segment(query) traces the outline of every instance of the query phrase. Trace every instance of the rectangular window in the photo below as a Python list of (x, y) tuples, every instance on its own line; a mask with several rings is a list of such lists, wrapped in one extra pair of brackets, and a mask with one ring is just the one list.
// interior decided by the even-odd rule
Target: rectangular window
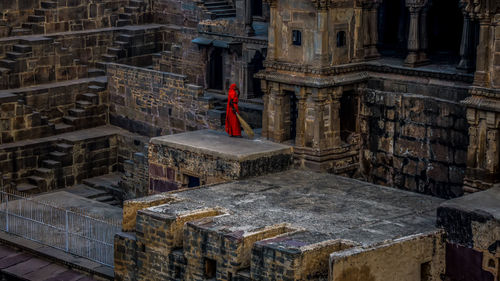
[(301, 44), (301, 31), (297, 30), (293, 30), (292, 33), (292, 44), (298, 46), (302, 45)]

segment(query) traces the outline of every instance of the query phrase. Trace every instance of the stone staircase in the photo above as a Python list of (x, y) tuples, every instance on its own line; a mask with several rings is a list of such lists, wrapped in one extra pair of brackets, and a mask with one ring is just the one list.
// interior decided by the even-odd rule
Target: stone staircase
[(100, 202), (109, 204), (115, 206), (121, 206), (122, 202), (120, 198), (122, 198), (123, 194), (119, 187), (119, 182), (123, 174), (117, 173), (109, 173), (111, 174), (104, 175), (83, 180), (82, 185), (98, 190), (103, 191), (96, 196), (92, 196), (91, 200), (92, 199)]
[(236, 17), (236, 10), (234, 4), (231, 0), (198, 0), (198, 4), (212, 19), (223, 18), (229, 18)]
[(78, 184), (71, 187), (62, 190), (90, 199), (103, 203), (110, 204), (108, 205), (116, 206), (120, 207), (122, 204), (119, 200), (115, 199), (110, 192), (104, 189), (100, 189), (100, 187), (95, 188), (90, 186), (86, 184)]
[(144, 10), (146, 6), (144, 2), (140, 0), (130, 0), (129, 5), (125, 7), (124, 12), (119, 14), (119, 18), (116, 22), (116, 26), (119, 27), (136, 24), (139, 24), (140, 22), (139, 16), (140, 12), (144, 11)]
[[(18, 43), (14, 45), (11, 51), (6, 52), (6, 56), (0, 60), (0, 74), (9, 74), (10, 76), (7, 86), (3, 87), (0, 84), (0, 89), (15, 88), (29, 86), (39, 83), (47, 83), (55, 80), (55, 75), (50, 75), (43, 71), (37, 72), (35, 70), (32, 66), (34, 60), (40, 61), (40, 59), (33, 55), (37, 49), (39, 51), (54, 42), (54, 39), (38, 35), (26, 37), (18, 41)], [(48, 54), (45, 56), (49, 56), (48, 51), (44, 51)], [(23, 75), (18, 74), (23, 72)]]
[(65, 186), (74, 184), (74, 178), (68, 170), (73, 164), (73, 145), (62, 141), (57, 143), (53, 147), (53, 151), (49, 153), (49, 158), (41, 162), (41, 167), (34, 170), (33, 175), (19, 180), (16, 187), (17, 191), (32, 194), (53, 190)]
[(11, 36), (18, 36), (38, 34), (45, 34), (45, 22), (49, 19), (53, 19), (57, 18), (57, 2), (51, 1), (40, 1), (40, 8), (34, 10), (34, 15), (28, 15), (28, 21), (22, 24), (21, 27), (15, 28), (12, 31)]
[(88, 92), (83, 94), (78, 95), (75, 104), (75, 108), (68, 110), (68, 115), (62, 118), (63, 122), (66, 126), (67, 131), (78, 130), (100, 126), (106, 124), (108, 119), (107, 112), (108, 107), (107, 102), (106, 83), (95, 80), (88, 87)]
[(27, 62), (28, 58), (32, 57), (32, 47), (28, 45), (22, 44), (17, 44), (13, 46), (13, 50), (9, 52), (6, 52), (6, 56), (4, 59), (0, 59), (0, 71), (7, 71), (13, 73), (21, 72), (26, 70), (27, 66)]
[(124, 58), (150, 54), (154, 53), (158, 51), (153, 34), (146, 34), (146, 29), (134, 28), (123, 30), (116, 38), (113, 45), (107, 48), (107, 54), (102, 55), (101, 57), (105, 64), (110, 62), (114, 62)]

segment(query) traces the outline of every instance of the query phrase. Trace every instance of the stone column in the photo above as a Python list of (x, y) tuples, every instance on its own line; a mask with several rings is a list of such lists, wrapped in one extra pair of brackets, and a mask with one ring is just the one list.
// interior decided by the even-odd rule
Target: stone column
[(426, 32), (421, 31), (421, 13), (427, 2), (426, 0), (406, 0), (406, 6), (408, 7), (410, 14), (410, 23), (408, 41), (408, 54), (405, 61), (405, 66), (415, 67), (426, 63), (426, 61), (421, 61), (420, 59), (422, 55), (422, 41), (425, 45), (428, 38), (421, 38), (421, 36), (426, 36)]
[(264, 92), (263, 99), (264, 105), (262, 119), (262, 137), (265, 138), (269, 138), (269, 117), (268, 119), (269, 111), (270, 107), (269, 102), (270, 89), (264, 88), (262, 89), (265, 89), (265, 94)]
[(369, 20), (368, 22), (369, 30), (369, 43), (367, 47), (367, 53), (366, 58), (370, 59), (374, 59), (379, 57), (380, 56), (377, 48), (378, 40), (378, 8), (380, 4), (377, 0), (375, 3), (372, 3), (368, 12), (368, 16)]
[(267, 60), (274, 60), (276, 57), (276, 35), (277, 31), (276, 29), (277, 5), (276, 0), (264, 0), (269, 3), (270, 11), (270, 20), (268, 30), (268, 43)]
[(305, 147), (305, 130), (306, 108), (306, 99), (305, 90), (301, 88), (301, 94), (297, 97), (299, 98), (298, 103), (298, 109), (297, 128), (295, 146), (300, 147)]
[(333, 136), (332, 145), (335, 147), (340, 147), (341, 143), (340, 124), (342, 122), (340, 114), (341, 105), (340, 100), (343, 94), (343, 87), (338, 87), (334, 89), (332, 96), (332, 110), (331, 108), (332, 114), (332, 126)]
[(245, 31), (248, 37), (249, 36), (253, 36), (255, 35), (255, 31), (252, 25), (253, 24), (252, 11), (252, 0), (245, 0)]
[(316, 61), (321, 65), (329, 65), (328, 56), (328, 9), (325, 7), (323, 7), (318, 10), (317, 15), (317, 26), (315, 31), (314, 38), (315, 53)]
[(421, 11), (420, 16), (420, 26), (419, 35), (420, 41), (419, 60), (419, 64), (421, 65), (430, 63), (427, 57), (428, 42), (427, 27), (427, 20), (428, 6), (424, 6)]
[(472, 67), (472, 32), (472, 28), (471, 19), (468, 13), (464, 11), (464, 18), (462, 35), (460, 49), (460, 53), (461, 59), (457, 67), (459, 69), (469, 71)]
[(354, 32), (354, 44), (353, 61), (363, 61), (364, 59), (364, 25), (363, 20), (364, 20), (362, 7), (357, 6), (354, 10), (355, 21)]
[(489, 82), (489, 72), (488, 68), (490, 63), (489, 55), (490, 51), (489, 49), (490, 43), (490, 19), (485, 18), (480, 20), (479, 43), (477, 47), (477, 52), (476, 71), (474, 79), (474, 85), (488, 87), (490, 83)]

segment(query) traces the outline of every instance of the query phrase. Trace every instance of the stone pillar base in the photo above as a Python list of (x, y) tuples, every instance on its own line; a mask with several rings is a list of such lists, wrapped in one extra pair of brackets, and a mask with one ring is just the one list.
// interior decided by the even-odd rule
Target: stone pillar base
[(417, 67), (426, 65), (430, 64), (430, 60), (427, 57), (425, 53), (415, 53), (411, 52), (413, 53), (409, 53), (405, 60), (404, 65), (404, 66), (411, 67)]
[(318, 151), (311, 148), (298, 147), (294, 147), (294, 163), (296, 168), (305, 169), (321, 172), (326, 172), (344, 176), (352, 176), (358, 171), (359, 165), (359, 152), (357, 147), (347, 146), (331, 149)]

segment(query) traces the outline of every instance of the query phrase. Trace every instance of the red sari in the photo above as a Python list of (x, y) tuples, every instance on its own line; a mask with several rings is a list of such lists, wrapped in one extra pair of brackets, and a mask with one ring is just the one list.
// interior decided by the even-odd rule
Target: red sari
[(237, 86), (235, 85), (237, 84), (232, 84), (230, 87), (228, 94), (228, 100), (226, 114), (226, 118), (225, 129), (227, 133), (231, 136), (241, 136), (241, 126), (239, 121), (231, 106), (231, 101), (235, 110), (239, 113), (238, 104), (238, 95), (236, 91)]

